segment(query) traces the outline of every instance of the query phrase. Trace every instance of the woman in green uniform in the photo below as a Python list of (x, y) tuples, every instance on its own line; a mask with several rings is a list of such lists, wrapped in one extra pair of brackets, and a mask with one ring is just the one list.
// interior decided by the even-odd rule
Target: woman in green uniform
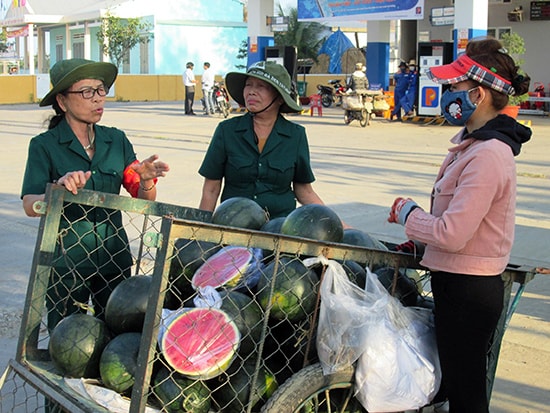
[(296, 201), (303, 205), (308, 204), (324, 204), (313, 188), (312, 183), (315, 179), (311, 168), (309, 150), (305, 128), (286, 119), (281, 113), (298, 113), (302, 109), (291, 95), (291, 79), (284, 66), (268, 61), (261, 61), (251, 66), (246, 73), (232, 72), (227, 74), (225, 83), (231, 96), (242, 106), (246, 106), (247, 114), (221, 122), (217, 127), (199, 171), (204, 178), (200, 209), (213, 211), (221, 192), (221, 201), (234, 197), (245, 197), (254, 200), (268, 212), (271, 218), (286, 216), (296, 208)]
[[(28, 216), (39, 216), (33, 207), (36, 201), (44, 200), (47, 183), (60, 184), (75, 195), (82, 188), (115, 194), (124, 186), (133, 197), (151, 200), (156, 199), (156, 179), (165, 175), (170, 168), (155, 155), (141, 162), (137, 161), (132, 145), (122, 130), (98, 125), (104, 110), (105, 98), (117, 75), (117, 67), (110, 63), (101, 63), (83, 59), (68, 59), (57, 62), (50, 71), (52, 90), (40, 101), (40, 106), (52, 106), (56, 113), (49, 120), (48, 130), (33, 138), (30, 142), (21, 195), (25, 212)], [(48, 327), (51, 331), (62, 318), (78, 310), (75, 302), (87, 304), (91, 296), (96, 316), (103, 318), (105, 305), (110, 293), (122, 280), (130, 275), (132, 260), (120, 212), (101, 208), (86, 207), (68, 203), (63, 210), (60, 235), (57, 244), (53, 270), (50, 278), (46, 301), (48, 313)]]

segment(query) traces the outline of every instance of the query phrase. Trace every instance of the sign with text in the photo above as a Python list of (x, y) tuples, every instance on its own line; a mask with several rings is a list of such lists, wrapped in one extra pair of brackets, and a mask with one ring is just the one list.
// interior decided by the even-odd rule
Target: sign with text
[(530, 4), (530, 20), (550, 20), (550, 1), (532, 1)]
[(422, 20), (424, 16), (424, 0), (355, 0), (351, 1), (335, 0), (298, 0), (298, 20), (307, 20), (327, 22), (333, 21), (350, 20)]

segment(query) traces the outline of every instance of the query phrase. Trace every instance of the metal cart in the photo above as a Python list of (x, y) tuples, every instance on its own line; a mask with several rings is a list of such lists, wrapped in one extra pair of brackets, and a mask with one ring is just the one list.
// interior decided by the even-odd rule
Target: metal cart
[[(355, 263), (362, 267), (391, 268), (394, 272), (394, 285), (402, 270), (413, 269), (424, 271), (416, 257), (406, 254), (335, 243), (322, 242), (270, 233), (210, 224), (211, 214), (196, 209), (83, 190), (74, 196), (60, 187), (51, 184), (47, 189), (45, 201), (37, 205), (42, 216), (34, 255), (16, 356), (0, 381), (0, 412), (28, 412), (45, 410), (75, 413), (120, 411), (139, 412), (169, 411), (155, 395), (152, 378), (159, 365), (167, 365), (157, 345), (159, 330), (163, 324), (162, 312), (168, 294), (173, 294), (172, 288), (184, 275), (187, 262), (178, 262), (182, 247), (178, 240), (209, 243), (218, 247), (238, 246), (262, 250), (264, 259), (278, 264), (283, 256), (292, 261), (321, 255), (341, 262), (356, 270), (351, 264)], [(130, 393), (117, 395), (116, 402), (124, 406), (121, 411), (81, 389), (86, 384), (102, 389), (102, 382), (89, 382), (63, 377), (52, 361), (48, 349), (49, 338), (45, 323), (46, 310), (44, 305), (54, 254), (64, 234), (59, 228), (66, 209), (76, 205), (86, 208), (98, 207), (122, 214), (133, 258), (133, 274), (152, 275), (152, 284), (142, 332), (134, 384)], [(323, 376), (315, 355), (315, 329), (318, 304), (317, 283), (312, 290), (315, 295), (314, 306), (308, 309), (304, 319), (272, 318), (276, 292), (275, 281), (281, 275), (277, 264), (272, 267), (271, 282), (265, 286), (269, 299), (254, 330), (254, 348), (245, 352), (237, 348), (231, 366), (214, 378), (204, 381), (210, 390), (208, 411), (213, 412), (295, 412), (302, 411), (323, 412), (339, 410), (365, 412), (353, 399), (353, 373), (351, 369), (332, 376)], [(506, 325), (517, 304), (526, 283), (534, 277), (534, 269), (510, 265), (503, 276), (506, 283), (505, 306), (489, 355), (488, 388), (492, 388), (501, 342)], [(245, 363), (253, 366), (244, 385), (238, 388), (235, 378)], [(265, 383), (267, 375), (278, 383), (279, 389), (272, 394), (265, 392), (266, 388), (255, 383)], [(260, 292), (242, 284), (238, 287), (251, 297)], [(228, 389), (234, 396), (228, 400), (217, 396)], [(187, 304), (192, 294), (179, 297), (181, 307)], [(511, 304), (513, 283), (520, 284)], [(321, 278), (324, 268), (314, 269)], [(242, 340), (253, 334), (243, 332)]]

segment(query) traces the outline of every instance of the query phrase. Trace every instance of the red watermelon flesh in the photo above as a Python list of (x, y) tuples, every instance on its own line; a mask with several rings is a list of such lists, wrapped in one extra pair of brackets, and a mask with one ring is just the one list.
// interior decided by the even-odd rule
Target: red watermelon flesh
[(243, 247), (227, 246), (209, 258), (194, 274), (192, 280), (192, 285), (195, 290), (209, 286), (217, 288), (225, 285), (231, 287), (236, 286), (247, 271), (251, 262), (256, 258), (251, 248)]
[(163, 355), (168, 364), (179, 373), (188, 377), (203, 380), (213, 378), (225, 371), (230, 365), (238, 349), (240, 338), (240, 333), (234, 322), (230, 320), (226, 313), (214, 308), (194, 308), (183, 312), (169, 322), (162, 336), (160, 344)]

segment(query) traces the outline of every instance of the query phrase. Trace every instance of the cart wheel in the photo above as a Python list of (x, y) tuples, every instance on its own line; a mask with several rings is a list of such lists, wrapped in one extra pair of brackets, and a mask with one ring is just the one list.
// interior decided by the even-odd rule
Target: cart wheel
[(370, 115), (368, 111), (366, 109), (362, 109), (361, 112), (360, 125), (363, 127), (365, 127), (369, 122)]
[(351, 116), (350, 111), (346, 110), (344, 113), (344, 121), (346, 125), (348, 125), (350, 124), (352, 120)]
[(353, 397), (355, 391), (354, 384), (354, 372), (353, 368), (346, 369), (327, 376), (323, 375), (322, 366), (318, 363), (309, 366), (301, 370), (288, 379), (268, 400), (260, 412), (286, 412), (290, 413), (307, 412), (335, 412), (366, 413), (366, 411), (361, 405), (358, 400)]

